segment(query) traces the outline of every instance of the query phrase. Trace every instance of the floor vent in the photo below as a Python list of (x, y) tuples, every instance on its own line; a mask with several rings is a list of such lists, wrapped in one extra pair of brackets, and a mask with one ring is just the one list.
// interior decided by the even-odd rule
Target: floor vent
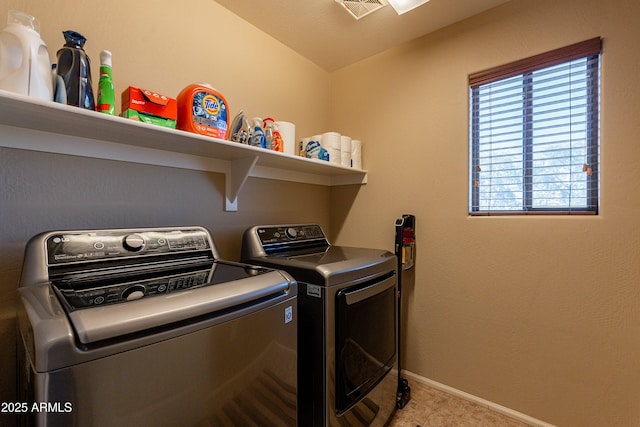
[(383, 7), (387, 4), (386, 0), (336, 0), (336, 2), (340, 4), (356, 19), (360, 19), (369, 14)]

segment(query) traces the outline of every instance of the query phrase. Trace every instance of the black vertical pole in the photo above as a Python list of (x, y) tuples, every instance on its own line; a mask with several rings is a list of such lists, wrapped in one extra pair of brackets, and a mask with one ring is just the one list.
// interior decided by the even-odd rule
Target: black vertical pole
[(398, 376), (398, 387), (396, 401), (396, 407), (400, 409), (404, 408), (411, 398), (411, 391), (407, 379), (402, 377), (401, 370), (401, 328), (402, 285), (403, 267), (403, 254), (404, 232), (406, 228), (414, 229), (415, 225), (415, 217), (412, 215), (405, 214), (400, 218), (396, 219), (395, 226), (395, 255), (397, 259), (397, 342)]

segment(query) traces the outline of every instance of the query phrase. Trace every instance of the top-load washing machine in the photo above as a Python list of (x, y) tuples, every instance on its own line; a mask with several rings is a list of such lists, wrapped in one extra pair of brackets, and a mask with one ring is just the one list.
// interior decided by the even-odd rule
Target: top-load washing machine
[(19, 398), (24, 416), (22, 425), (53, 426), (226, 426), (297, 426), (297, 298), (297, 283), (285, 272), (220, 260), (210, 234), (200, 226), (154, 229), (55, 231), (36, 236), (27, 245), (19, 293)]
[(266, 225), (252, 227), (244, 232), (242, 248), (242, 262), (281, 269), (291, 274), (299, 285), (298, 361), (298, 389), (299, 421), (301, 426), (383, 426), (395, 410), (398, 380), (397, 373), (397, 326), (396, 257), (391, 253), (384, 250), (336, 246), (330, 244), (321, 227), (316, 224), (298, 225)]

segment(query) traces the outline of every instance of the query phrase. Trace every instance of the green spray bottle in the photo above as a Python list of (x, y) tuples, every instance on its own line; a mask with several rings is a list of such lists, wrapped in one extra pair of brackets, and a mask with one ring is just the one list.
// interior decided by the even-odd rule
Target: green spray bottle
[(112, 76), (112, 56), (111, 52), (107, 50), (103, 50), (100, 54), (100, 75), (98, 93), (97, 111), (107, 114), (115, 115), (115, 94)]

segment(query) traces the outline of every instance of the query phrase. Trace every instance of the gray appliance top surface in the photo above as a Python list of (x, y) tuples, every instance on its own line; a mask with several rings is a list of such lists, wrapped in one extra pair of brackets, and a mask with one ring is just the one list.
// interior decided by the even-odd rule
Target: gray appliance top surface
[(381, 275), (396, 270), (396, 260), (394, 254), (382, 249), (377, 249), (330, 245), (319, 225), (295, 225), (255, 226), (245, 231), (243, 238), (242, 258), (244, 262), (281, 269), (292, 275), (297, 281), (326, 286), (331, 286)]

